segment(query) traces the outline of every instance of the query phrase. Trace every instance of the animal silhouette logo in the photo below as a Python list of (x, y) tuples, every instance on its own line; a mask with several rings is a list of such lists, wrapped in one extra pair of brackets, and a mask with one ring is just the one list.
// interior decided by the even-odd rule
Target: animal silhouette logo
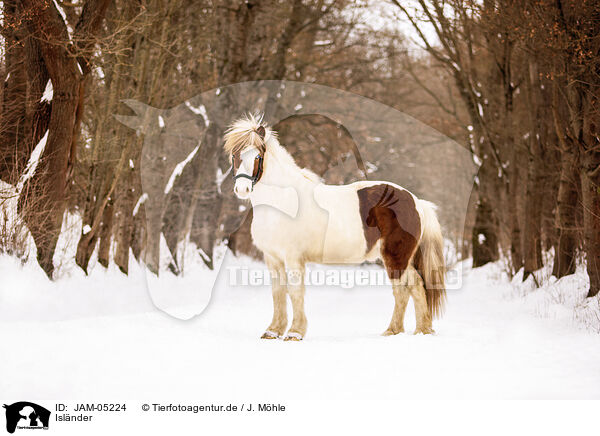
[[(332, 237), (329, 225), (336, 217), (327, 185), (347, 184), (359, 180), (386, 180), (423, 195), (438, 205), (441, 211), (467, 211), (477, 169), (470, 152), (431, 127), (395, 109), (352, 93), (320, 85), (289, 81), (266, 80), (238, 83), (206, 91), (174, 107), (161, 109), (133, 100), (121, 101), (130, 108), (127, 115), (114, 115), (117, 120), (143, 138), (140, 161), (134, 165), (141, 182), (134, 214), (147, 224), (146, 249), (139, 252), (143, 264), (150, 273), (148, 283), (150, 295), (158, 308), (178, 318), (187, 319), (202, 312), (207, 306), (228, 246), (236, 252), (235, 233), (258, 211), (234, 196), (231, 157), (222, 152), (223, 136), (230, 123), (244, 113), (263, 113), (266, 125), (283, 127), (287, 145), (305, 153), (306, 168), (315, 169), (315, 176), (324, 182), (314, 189), (314, 199), (327, 221), (321, 242), (324, 251), (337, 251), (337, 238)], [(160, 286), (156, 285), (162, 259), (169, 259), (169, 269), (176, 274), (182, 273), (184, 260), (193, 246), (208, 269), (197, 292), (190, 293), (188, 302), (179, 301), (178, 309), (163, 303)], [(249, 184), (262, 184), (264, 194), (260, 205), (276, 209), (294, 219), (303, 208), (294, 187), (289, 185), (286, 174), (269, 182), (263, 177), (268, 165), (256, 157), (256, 172), (249, 168), (243, 172)], [(383, 191), (370, 193), (375, 206), (366, 231), (375, 238), (381, 233), (382, 222), (374, 218), (399, 217), (403, 198), (397, 199), (388, 192), (381, 198)], [(460, 233), (466, 215), (459, 212), (443, 218)], [(320, 137), (316, 132), (321, 130), (321, 126), (338, 126)], [(273, 198), (286, 198), (285, 209)]]
[(22, 429), (48, 429), (51, 412), (45, 408), (35, 403), (25, 401), (21, 401), (8, 405), (2, 405), (6, 410), (6, 428), (9, 433), (14, 433), (17, 428)]

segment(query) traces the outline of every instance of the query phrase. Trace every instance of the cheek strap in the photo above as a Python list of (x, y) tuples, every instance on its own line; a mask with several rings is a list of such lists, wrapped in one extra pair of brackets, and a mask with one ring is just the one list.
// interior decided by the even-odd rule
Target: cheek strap
[[(234, 183), (238, 178), (246, 178), (252, 180), (252, 184), (253, 188), (254, 186), (258, 181), (262, 175), (263, 171), (263, 159), (262, 155), (259, 154), (255, 160), (258, 160), (258, 167), (257, 165), (256, 169), (255, 173), (254, 171), (252, 176), (245, 174), (243, 174), (233, 175), (233, 179)], [(232, 157), (232, 169), (233, 167), (233, 159)]]

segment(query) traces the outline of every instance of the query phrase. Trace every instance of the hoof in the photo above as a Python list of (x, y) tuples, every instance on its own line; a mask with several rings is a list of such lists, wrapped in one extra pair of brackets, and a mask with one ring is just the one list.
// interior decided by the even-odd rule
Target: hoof
[(277, 339), (280, 337), (277, 333), (270, 331), (266, 330), (261, 337), (261, 339)]
[(291, 332), (289, 332), (284, 339), (284, 341), (300, 341), (304, 338), (299, 333)]
[(431, 327), (428, 327), (424, 328), (416, 329), (414, 333), (415, 335), (420, 334), (434, 334), (435, 332)]
[(396, 331), (389, 328), (384, 332), (383, 331), (382, 336), (390, 336), (399, 334), (404, 332), (404, 329), (403, 329)]

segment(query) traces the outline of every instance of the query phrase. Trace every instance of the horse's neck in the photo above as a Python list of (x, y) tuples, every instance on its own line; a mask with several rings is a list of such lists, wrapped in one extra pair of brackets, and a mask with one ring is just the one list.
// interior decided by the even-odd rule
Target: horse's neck
[(289, 154), (284, 150), (277, 150), (273, 151), (267, 151), (265, 158), (263, 175), (250, 197), (253, 207), (261, 205), (268, 205), (280, 210), (291, 216), (295, 216), (301, 196), (311, 195), (314, 188), (319, 180), (308, 177), (295, 163)]
[(317, 180), (311, 180), (306, 174), (295, 162), (289, 153), (278, 145), (268, 150), (265, 160), (265, 167), (263, 176), (261, 180), (265, 184), (276, 186), (294, 187), (301, 189), (308, 187), (314, 184)]

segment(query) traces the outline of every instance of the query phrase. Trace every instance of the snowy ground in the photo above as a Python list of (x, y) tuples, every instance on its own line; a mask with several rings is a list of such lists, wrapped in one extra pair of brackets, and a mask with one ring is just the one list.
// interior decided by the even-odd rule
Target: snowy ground
[[(497, 264), (466, 272), (462, 289), (449, 292), (446, 316), (433, 324), (438, 334), (431, 336), (403, 334), (390, 338), (378, 335), (386, 328), (394, 305), (390, 289), (379, 286), (367, 288), (308, 287), (306, 300), (309, 329), (306, 339), (299, 343), (258, 340), (271, 318), (271, 296), (267, 287), (228, 286), (228, 273), (220, 274), (210, 303), (201, 315), (183, 322), (156, 309), (150, 298), (140, 269), (134, 267), (130, 279), (115, 271), (96, 267), (88, 279), (76, 271), (51, 284), (37, 267), (29, 262), (23, 268), (15, 259), (0, 256), (0, 343), (4, 344), (0, 368), (0, 388), (3, 398), (54, 399), (127, 398), (188, 398), (232, 401), (260, 397), (263, 401), (276, 402), (291, 398), (301, 400), (435, 399), (574, 398), (600, 398), (600, 335), (578, 327), (570, 313), (554, 311), (552, 316), (542, 316), (533, 304), (515, 296), (515, 287), (502, 280)], [(183, 279), (165, 278), (165, 287), (176, 293), (179, 288), (191, 293), (198, 278), (190, 274)], [(248, 265), (248, 260), (226, 257), (226, 265)], [(412, 304), (407, 313), (406, 330), (414, 328)]]

